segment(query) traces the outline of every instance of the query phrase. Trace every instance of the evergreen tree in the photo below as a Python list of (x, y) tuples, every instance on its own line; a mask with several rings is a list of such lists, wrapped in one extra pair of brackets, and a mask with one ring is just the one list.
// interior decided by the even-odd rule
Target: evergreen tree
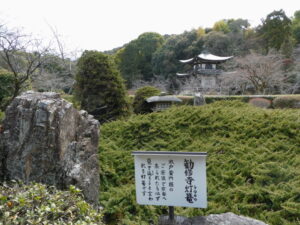
[(127, 44), (125, 47), (117, 52), (116, 60), (118, 63), (122, 76), (126, 81), (127, 86), (131, 87), (133, 82), (137, 80), (142, 80), (149, 81), (154, 78), (154, 74), (152, 70), (152, 56), (155, 51), (161, 47), (164, 41), (163, 37), (157, 33), (150, 32), (142, 34), (136, 39)]
[(124, 84), (119, 72), (116, 68), (112, 60), (109, 56), (97, 51), (85, 51), (80, 58), (78, 62), (78, 70), (76, 77), (75, 97), (79, 102), (82, 108), (86, 110), (101, 122), (104, 122), (112, 120), (128, 115), (129, 111), (129, 105), (126, 99)]
[(288, 39), (289, 39), (292, 34), (291, 31), (291, 20), (288, 18), (283, 10), (278, 10), (280, 11), (273, 11), (272, 13), (268, 14), (261, 27), (259, 27), (259, 34), (260, 32), (262, 38), (265, 42), (267, 51), (271, 48), (273, 48), (277, 50), (280, 50), (282, 44)]
[(293, 36), (298, 44), (300, 43), (300, 10), (298, 10), (294, 13), (294, 17), (292, 21), (292, 30)]

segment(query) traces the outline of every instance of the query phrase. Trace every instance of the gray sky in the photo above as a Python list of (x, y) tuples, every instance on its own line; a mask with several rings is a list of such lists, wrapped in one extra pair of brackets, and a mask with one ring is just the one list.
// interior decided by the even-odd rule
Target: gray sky
[(0, 9), (0, 20), (5, 22), (10, 27), (22, 27), (26, 32), (36, 34), (45, 37), (51, 36), (51, 32), (48, 24), (55, 28), (60, 35), (65, 44), (68, 46), (69, 50), (80, 49), (98, 50), (102, 51), (121, 46), (136, 38), (144, 32), (157, 32), (161, 34), (179, 34), (186, 30), (201, 27), (212, 27), (215, 22), (222, 19), (239, 18), (248, 19), (252, 26), (256, 26), (260, 23), (261, 19), (274, 10), (283, 9), (290, 18), (296, 10), (300, 10), (300, 5), (299, 0), (250, 0), (246, 1), (242, 0), (137, 0), (30, 0), (1, 0)]

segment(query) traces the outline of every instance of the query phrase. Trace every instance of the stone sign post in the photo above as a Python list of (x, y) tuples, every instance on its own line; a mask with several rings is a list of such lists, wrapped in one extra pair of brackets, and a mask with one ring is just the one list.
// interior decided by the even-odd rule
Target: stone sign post
[(158, 205), (169, 206), (169, 217), (171, 221), (174, 217), (174, 206), (205, 208), (207, 207), (206, 165), (206, 153), (198, 152), (170, 152), (150, 151), (144, 152), (138, 151), (132, 153), (135, 158), (135, 173), (136, 193), (136, 197), (138, 204), (145, 205)]

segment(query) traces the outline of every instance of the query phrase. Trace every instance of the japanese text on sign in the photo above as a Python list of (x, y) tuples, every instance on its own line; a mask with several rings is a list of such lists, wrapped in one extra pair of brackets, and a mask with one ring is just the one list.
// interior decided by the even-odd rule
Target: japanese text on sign
[(206, 196), (206, 176), (205, 155), (185, 154), (169, 154), (159, 152), (159, 154), (143, 152), (143, 154), (135, 152), (135, 167), (136, 193), (138, 204), (178, 206), (193, 207), (206, 207), (207, 203)]

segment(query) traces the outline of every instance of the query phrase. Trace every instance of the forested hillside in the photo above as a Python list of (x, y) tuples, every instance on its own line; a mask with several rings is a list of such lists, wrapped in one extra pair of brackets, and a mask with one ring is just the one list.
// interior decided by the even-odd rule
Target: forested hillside
[(166, 213), (167, 207), (142, 206), (137, 204), (135, 199), (134, 170), (132, 151), (172, 151), (207, 152), (208, 209), (177, 208), (176, 214), (191, 216), (215, 213), (231, 212), (259, 219), (271, 225), (298, 225), (300, 218), (300, 192), (299, 188), (300, 182), (300, 155), (299, 110), (269, 110), (254, 107), (244, 103), (227, 101), (222, 101), (200, 107), (176, 107), (164, 112), (131, 117), (128, 121), (117, 121), (103, 125), (101, 129), (101, 138), (99, 151), (101, 170), (101, 193), (100, 198), (105, 210), (106, 219), (113, 224), (148, 224), (162, 213)]
[(279, 10), (272, 12), (262, 19), (262, 23), (256, 27), (252, 27), (247, 19), (225, 19), (217, 22), (210, 28), (204, 28), (200, 27), (180, 34), (169, 34), (163, 36), (157, 33), (150, 32), (141, 34), (138, 38), (126, 44), (122, 47), (106, 52), (113, 55), (122, 75), (126, 82), (128, 88), (138, 88), (141, 81), (147, 82), (151, 81), (157, 86), (163, 82), (168, 90), (176, 89), (177, 82), (176, 79), (176, 72), (185, 71), (184, 65), (179, 63), (179, 60), (193, 57), (205, 51), (221, 56), (227, 56), (232, 55), (236, 57), (243, 57), (251, 53), (256, 52), (257, 54), (266, 55), (270, 52), (275, 53), (281, 56), (285, 63), (284, 72), (288, 78), (288, 72), (294, 69), (295, 65), (293, 51), (297, 43), (300, 44), (300, 11), (296, 11), (293, 18), (288, 18), (283, 10)]

